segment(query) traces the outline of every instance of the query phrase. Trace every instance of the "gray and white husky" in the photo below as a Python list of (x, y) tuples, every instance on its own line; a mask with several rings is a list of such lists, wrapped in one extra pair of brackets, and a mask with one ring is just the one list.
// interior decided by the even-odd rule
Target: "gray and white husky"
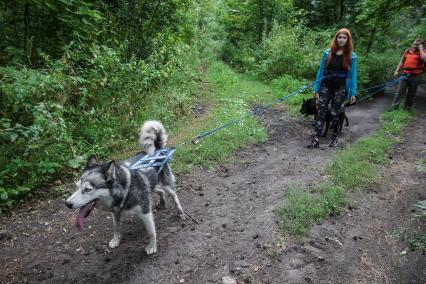
[[(184, 219), (184, 213), (175, 190), (175, 177), (167, 164), (158, 175), (156, 169), (152, 168), (141, 170), (133, 170), (128, 167), (131, 159), (122, 162), (114, 161), (99, 163), (94, 156), (88, 159), (86, 167), (76, 184), (76, 190), (65, 202), (68, 207), (72, 209), (80, 208), (75, 223), (79, 229), (83, 229), (85, 219), (95, 207), (112, 212), (113, 226), (113, 237), (109, 244), (112, 249), (119, 245), (121, 237), (120, 228), (120, 221), (123, 213), (135, 214), (141, 218), (144, 224), (150, 240), (145, 250), (148, 255), (156, 252), (156, 233), (152, 210), (152, 192), (160, 193), (160, 206), (165, 207), (165, 191), (172, 196), (178, 212), (178, 217)], [(158, 149), (164, 146), (167, 141), (167, 135), (163, 125), (158, 121), (146, 121), (140, 129), (139, 142), (145, 154), (152, 155)]]

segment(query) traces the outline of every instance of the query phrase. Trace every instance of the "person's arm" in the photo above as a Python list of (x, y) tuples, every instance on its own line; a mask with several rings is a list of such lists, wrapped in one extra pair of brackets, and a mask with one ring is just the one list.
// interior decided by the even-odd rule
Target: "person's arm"
[(399, 63), (398, 64), (396, 69), (394, 73), (394, 74), (395, 79), (398, 75), (400, 70), (403, 66), (405, 59), (405, 57), (407, 50), (406, 50), (403, 55)]
[(426, 51), (425, 53), (424, 48), (422, 44), (420, 44), (418, 48), (419, 48), (419, 51), (421, 59), (423, 62), (426, 62)]
[(314, 97), (318, 98), (318, 94), (320, 89), (321, 83), (322, 80), (320, 80), (323, 75), (324, 68), (326, 59), (327, 59), (327, 52), (324, 52), (323, 56), (320, 63), (320, 66), (317, 73), (316, 79), (316, 83), (314, 85), (314, 89), (313, 87), (314, 93)]
[(349, 95), (351, 104), (353, 104), (356, 102), (356, 98), (357, 80), (357, 59), (356, 57), (352, 59), (351, 70), (350, 86), (349, 91)]
[(394, 73), (394, 77), (397, 77), (399, 73), (399, 70), (402, 68), (403, 64), (403, 59), (401, 59), (401, 60), (397, 66), (397, 67)]

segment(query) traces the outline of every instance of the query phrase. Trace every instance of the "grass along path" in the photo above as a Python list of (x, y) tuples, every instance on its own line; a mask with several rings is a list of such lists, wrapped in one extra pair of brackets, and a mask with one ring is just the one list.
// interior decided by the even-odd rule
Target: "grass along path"
[[(226, 65), (218, 61), (210, 60), (207, 65), (203, 84), (207, 85), (204, 90), (205, 94), (200, 99), (205, 110), (201, 116), (179, 122), (176, 128), (169, 131), (171, 139), (170, 145), (174, 145), (190, 139), (200, 133), (217, 127), (231, 120), (241, 118), (251, 111), (255, 106), (261, 106), (282, 97), (299, 88), (305, 83), (294, 79), (286, 78), (273, 82), (269, 85), (265, 84), (246, 75), (236, 73)], [(249, 116), (203, 139), (195, 146), (190, 143), (183, 146), (178, 149), (171, 163), (176, 173), (188, 171), (195, 165), (206, 167), (212, 166), (229, 158), (237, 149), (249, 144), (259, 143), (267, 139), (266, 130), (254, 116)], [(291, 112), (295, 113), (301, 102), (303, 95), (298, 95), (288, 99), (287, 104)]]
[(306, 233), (313, 225), (321, 222), (329, 216), (339, 213), (348, 203), (346, 195), (346, 191), (357, 191), (365, 189), (370, 184), (379, 180), (385, 165), (390, 161), (386, 155), (391, 146), (395, 144), (399, 141), (398, 135), (401, 131), (409, 122), (413, 116), (412, 114), (404, 111), (384, 112), (381, 117), (381, 126), (376, 132), (368, 137), (359, 139), (356, 143), (349, 145), (346, 149), (339, 151), (332, 157), (332, 161), (325, 170), (329, 177), (328, 183), (321, 183), (313, 188), (292, 188), (290, 189), (285, 203), (275, 208), (274, 212), (279, 219), (283, 230), (291, 234), (298, 235)]

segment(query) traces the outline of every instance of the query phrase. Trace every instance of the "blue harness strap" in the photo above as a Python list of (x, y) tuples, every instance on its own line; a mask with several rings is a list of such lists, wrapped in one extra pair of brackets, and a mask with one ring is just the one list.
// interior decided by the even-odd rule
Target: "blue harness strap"
[(148, 168), (152, 167), (156, 169), (158, 175), (159, 175), (169, 160), (171, 160), (174, 153), (176, 149), (172, 147), (170, 148), (165, 148), (155, 151), (154, 155), (150, 156), (143, 152), (138, 153), (137, 155), (131, 158), (127, 162), (129, 168), (133, 170), (139, 170), (144, 168)]

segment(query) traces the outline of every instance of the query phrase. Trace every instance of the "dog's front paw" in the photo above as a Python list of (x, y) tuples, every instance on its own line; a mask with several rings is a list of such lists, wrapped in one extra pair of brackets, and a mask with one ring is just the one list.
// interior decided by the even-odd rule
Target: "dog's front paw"
[(181, 220), (182, 221), (186, 220), (186, 217), (184, 213), (178, 213), (177, 216), (177, 218)]
[(116, 238), (114, 237), (109, 243), (109, 247), (113, 249), (114, 248), (118, 247), (120, 243), (120, 238)]
[(152, 244), (148, 245), (145, 249), (145, 250), (148, 256), (149, 255), (156, 253), (157, 249), (156, 250), (156, 245), (150, 245)]

